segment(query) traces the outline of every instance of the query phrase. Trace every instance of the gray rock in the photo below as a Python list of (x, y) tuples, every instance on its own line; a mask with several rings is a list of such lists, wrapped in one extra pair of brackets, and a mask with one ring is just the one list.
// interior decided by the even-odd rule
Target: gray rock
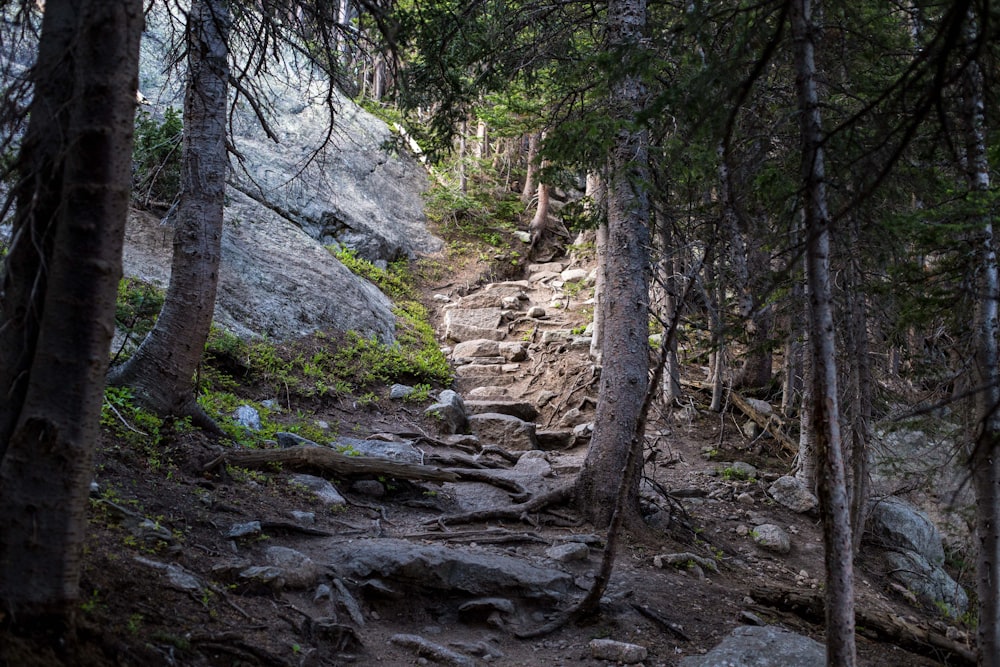
[(423, 454), (408, 441), (390, 441), (375, 439), (364, 439), (345, 437), (339, 437), (330, 443), (331, 447), (349, 452), (353, 455), (357, 455), (419, 464), (423, 463)]
[(566, 269), (560, 273), (560, 278), (565, 282), (584, 281), (588, 276), (588, 271), (583, 269)]
[(178, 564), (174, 563), (164, 563), (156, 561), (140, 556), (135, 556), (134, 560), (139, 563), (164, 572), (170, 585), (179, 590), (190, 592), (199, 592), (203, 589), (204, 585), (198, 577)]
[(292, 510), (289, 514), (296, 522), (302, 525), (314, 525), (316, 520), (315, 513), (306, 511)]
[(810, 512), (818, 507), (818, 499), (800, 480), (793, 476), (784, 476), (777, 479), (768, 489), (769, 495), (778, 503), (795, 512), (801, 513)]
[(322, 546), (324, 559), (342, 578), (358, 580), (383, 579), (392, 581), (394, 586), (428, 590), (459, 592), (474, 596), (521, 596), (533, 599), (561, 601), (576, 590), (571, 575), (556, 569), (533, 566), (522, 559), (486, 552), (455, 549), (446, 546), (417, 544), (401, 539), (359, 539), (343, 543), (332, 542)]
[(234, 143), (241, 154), (240, 167), (232, 170), (233, 185), (271, 208), (280, 211), (322, 244), (336, 243), (349, 247), (370, 261), (391, 261), (441, 249), (443, 243), (427, 231), (422, 194), (428, 186), (426, 171), (407, 151), (388, 152), (383, 146), (394, 136), (389, 127), (336, 90), (332, 94), (337, 117), (330, 143), (312, 161), (305, 161), (326, 137), (329, 115), (319, 78), (297, 59), (291, 56), (283, 67), (279, 66), (260, 88), (271, 93), (270, 107), (275, 111), (269, 122), (282, 141), (278, 144), (265, 136), (248, 105), (238, 105), (234, 112)]
[(933, 565), (943, 564), (945, 557), (942, 538), (940, 533), (925, 513), (915, 508), (900, 498), (890, 497), (875, 502), (871, 508), (868, 520), (868, 529), (875, 540), (888, 549), (916, 552)]
[(559, 274), (564, 270), (564, 264), (557, 262), (550, 262), (546, 263), (541, 263), (529, 264), (528, 269), (529, 273), (549, 272)]
[(519, 362), (527, 359), (527, 343), (524, 341), (501, 341), (499, 344), (499, 354), (509, 362)]
[(790, 552), (791, 548), (790, 538), (787, 532), (783, 529), (776, 525), (766, 523), (757, 526), (754, 530), (754, 541), (757, 545), (766, 550), (781, 554), (786, 554)]
[(469, 358), (492, 357), (500, 356), (500, 344), (497, 340), (489, 339), (475, 339), (457, 343), (452, 349), (451, 355), (455, 358)]
[(465, 430), (469, 424), (468, 415), (462, 397), (457, 393), (451, 390), (445, 390), (440, 393), (436, 402), (424, 410), (424, 415), (440, 420), (441, 433), (454, 434)]
[(572, 430), (562, 429), (556, 429), (552, 430), (536, 430), (536, 438), (538, 443), (538, 447), (543, 450), (561, 450), (570, 448), (575, 444), (576, 436)]
[(257, 410), (248, 405), (240, 405), (235, 410), (233, 416), (237, 423), (248, 429), (255, 431), (259, 431), (262, 426), (260, 416)]
[(489, 413), (496, 413), (514, 416), (525, 421), (533, 421), (537, 419), (538, 415), (537, 409), (530, 403), (522, 401), (496, 400), (469, 400), (464, 403), (470, 415)]
[(499, 446), (509, 451), (523, 451), (537, 449), (537, 441), (535, 435), (535, 424), (510, 415), (495, 413), (483, 413), (470, 416), (469, 423), (470, 428), (482, 441)]
[(581, 424), (588, 422), (591, 418), (591, 413), (585, 413), (578, 408), (572, 408), (564, 413), (559, 422), (560, 426), (569, 428), (573, 428)]
[(445, 331), (445, 338), (459, 342), (481, 339), (501, 340), (505, 334), (505, 330), (499, 329), (501, 322), (502, 313), (500, 307), (488, 307), (486, 308), (456, 308), (446, 311), (444, 319)]
[(577, 542), (569, 542), (552, 546), (545, 551), (547, 557), (559, 562), (568, 562), (582, 560), (586, 560), (589, 556), (589, 547), (585, 544)]
[(396, 383), (390, 387), (389, 398), (392, 400), (399, 400), (404, 399), (414, 393), (415, 388), (410, 386)]
[(543, 318), (546, 316), (546, 312), (544, 308), (540, 306), (533, 306), (527, 310), (527, 316), (531, 318)]
[[(275, 341), (301, 337), (319, 329), (354, 330), (387, 343), (394, 339), (395, 318), (391, 311), (391, 302), (372, 284), (354, 275), (320, 244), (290, 222), (239, 193), (227, 193), (220, 271), (214, 320), (219, 325), (242, 338), (265, 336)], [(172, 243), (170, 228), (149, 214), (136, 212), (131, 215), (127, 226), (123, 265), (124, 275), (136, 277), (165, 288), (169, 280)]]
[(635, 664), (646, 659), (648, 652), (644, 646), (606, 639), (592, 639), (588, 645), (594, 658), (625, 664)]
[(240, 538), (260, 534), (262, 529), (260, 521), (252, 521), (243, 523), (233, 524), (226, 533), (226, 537), (231, 538)]
[(291, 483), (302, 485), (312, 492), (323, 505), (330, 506), (346, 506), (346, 501), (330, 481), (319, 477), (303, 474), (296, 474), (291, 479)]
[(889, 576), (904, 586), (924, 602), (936, 607), (941, 607), (945, 614), (954, 618), (960, 617), (968, 610), (969, 602), (966, 591), (944, 570), (939, 566), (931, 563), (918, 553), (911, 551), (890, 551), (885, 554), (889, 569)]
[(719, 644), (705, 655), (686, 657), (680, 660), (680, 667), (826, 667), (825, 647), (809, 638), (779, 627), (769, 626), (761, 627), (741, 626), (736, 628)]
[(286, 586), (290, 588), (299, 589), (311, 588), (316, 585), (320, 572), (318, 567), (314, 561), (304, 554), (296, 550), (280, 546), (270, 546), (264, 551), (266, 560), (269, 564), (282, 570)]

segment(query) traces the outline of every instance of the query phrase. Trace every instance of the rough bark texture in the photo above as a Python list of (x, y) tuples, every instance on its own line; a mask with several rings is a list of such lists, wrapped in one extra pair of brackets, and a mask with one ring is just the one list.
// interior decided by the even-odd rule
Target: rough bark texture
[[(608, 245), (602, 259), (605, 275), (603, 368), (591, 444), (578, 481), (577, 500), (582, 513), (598, 527), (608, 526), (616, 499), (616, 490), (621, 479), (630, 479), (625, 511), (635, 513), (638, 508), (638, 475), (626, 475), (624, 469), (647, 387), (649, 363), (648, 338), (648, 284), (649, 202), (645, 188), (648, 181), (648, 138), (646, 132), (630, 128), (618, 131), (609, 158), (608, 199)], [(613, 0), (608, 7), (608, 46), (613, 53), (626, 48), (636, 48), (646, 22), (646, 4), (644, 0)], [(634, 74), (624, 74), (612, 85), (612, 102), (616, 117), (623, 120), (633, 119), (642, 107), (645, 91), (642, 83)]]
[(194, 0), (188, 21), (188, 78), (184, 104), (185, 127), (182, 163), (182, 188), (175, 219), (173, 256), (170, 281), (163, 307), (155, 326), (133, 356), (111, 375), (111, 383), (132, 386), (140, 403), (163, 415), (193, 416), (202, 426), (212, 427), (195, 402), (194, 378), (210, 329), (218, 284), (225, 184), (227, 169), (226, 134), (226, 115), (229, 72), (227, 43), (230, 20), (227, 0)]
[[(988, 214), (983, 219), (975, 245), (975, 254), (970, 263), (973, 273), (969, 282), (973, 287), (974, 361), (972, 365), (975, 385), (974, 411), (977, 431), (970, 460), (973, 485), (976, 497), (977, 580), (978, 620), (977, 633), (979, 666), (996, 667), (1000, 664), (1000, 454), (1000, 367), (1000, 352), (998, 348), (1000, 281), (992, 222)], [(986, 147), (983, 76), (979, 62), (974, 60), (968, 64), (963, 80), (964, 110), (966, 129), (966, 168), (969, 187), (974, 196), (986, 194), (990, 188), (989, 162)], [(974, 37), (975, 29), (970, 26), (969, 33)]]
[[(13, 328), (24, 335), (15, 349), (4, 349), (25, 364), (15, 396), (2, 404), (3, 421), (13, 428), (3, 434), (0, 464), (0, 609), (17, 623), (59, 635), (70, 626), (79, 592), (81, 553), (85, 532), (87, 502), (112, 330), (131, 177), (131, 144), (138, 73), (138, 46), (144, 18), (140, 1), (49, 0), (45, 8), (28, 134), (22, 148), (22, 166), (45, 169), (19, 185), (17, 229), (25, 238), (44, 239), (32, 261), (23, 255), (7, 266), (6, 285), (34, 284), (34, 294), (17, 288), (3, 294), (3, 329)], [(34, 206), (39, 196), (55, 198)]]
[(816, 452), (819, 465), (818, 496), (823, 519), (826, 573), (827, 664), (833, 667), (852, 667), (856, 662), (852, 549), (849, 509), (840, 430), (835, 341), (830, 275), (830, 221), (826, 197), (822, 131), (817, 89), (811, 0), (792, 0), (790, 8), (799, 107), (801, 119), (802, 177), (805, 192), (806, 264), (810, 309), (810, 342), (813, 364), (812, 397), (807, 409), (812, 410), (812, 425), (816, 434)]

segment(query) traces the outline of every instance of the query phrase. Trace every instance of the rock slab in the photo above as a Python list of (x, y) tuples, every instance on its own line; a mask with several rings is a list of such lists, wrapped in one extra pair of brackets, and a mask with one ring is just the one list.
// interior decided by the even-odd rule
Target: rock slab
[(682, 658), (679, 664), (684, 667), (826, 667), (825, 648), (817, 642), (809, 638), (775, 626), (756, 627), (750, 626), (742, 626), (737, 628), (718, 645), (705, 655)]

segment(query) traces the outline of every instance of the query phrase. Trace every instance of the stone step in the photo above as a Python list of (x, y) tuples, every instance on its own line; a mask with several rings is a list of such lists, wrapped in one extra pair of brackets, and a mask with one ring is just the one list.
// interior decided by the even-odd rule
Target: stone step
[(538, 410), (530, 403), (522, 401), (502, 400), (465, 400), (464, 403), (469, 414), (497, 413), (514, 416), (525, 421), (534, 422), (538, 416)]

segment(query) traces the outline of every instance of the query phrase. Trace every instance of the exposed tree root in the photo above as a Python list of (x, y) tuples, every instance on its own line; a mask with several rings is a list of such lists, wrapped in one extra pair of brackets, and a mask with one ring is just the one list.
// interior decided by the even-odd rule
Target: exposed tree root
[(392, 478), (425, 481), (452, 482), (459, 481), (459, 475), (439, 468), (372, 457), (349, 456), (324, 447), (303, 445), (283, 449), (230, 451), (208, 463), (204, 469), (209, 472), (224, 463), (251, 468), (267, 467), (275, 463), (295, 469), (308, 469), (347, 477), (384, 475)]
[(549, 506), (564, 504), (572, 499), (575, 488), (575, 483), (570, 483), (543, 494), (538, 495), (527, 501), (503, 508), (497, 508), (441, 517), (425, 522), (425, 525), (438, 525), (442, 526), (495, 520), (526, 521), (529, 514), (535, 512), (539, 512)]

